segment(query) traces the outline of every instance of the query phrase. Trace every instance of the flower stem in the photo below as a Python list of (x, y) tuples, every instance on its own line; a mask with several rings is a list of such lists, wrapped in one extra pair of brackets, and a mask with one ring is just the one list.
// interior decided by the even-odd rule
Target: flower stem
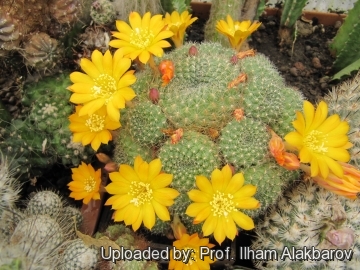
[(160, 72), (158, 68), (155, 63), (153, 56), (154, 55), (150, 55), (149, 62), (149, 64), (153, 71), (155, 76), (159, 76), (160, 74)]

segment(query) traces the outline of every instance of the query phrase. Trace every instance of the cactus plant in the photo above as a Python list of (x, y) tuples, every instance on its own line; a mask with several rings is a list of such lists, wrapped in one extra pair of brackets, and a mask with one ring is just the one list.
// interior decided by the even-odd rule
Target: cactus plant
[(27, 208), (26, 211), (31, 215), (48, 215), (51, 217), (56, 217), (61, 212), (63, 204), (60, 197), (54, 192), (48, 190), (46, 191), (42, 191), (38, 192), (31, 198), (27, 204)]
[(350, 126), (350, 130), (348, 134), (350, 142), (355, 145), (349, 149), (351, 158), (350, 163), (356, 166), (360, 166), (360, 111), (360, 107), (358, 103), (358, 99), (360, 98), (360, 72), (358, 72), (356, 76), (352, 79), (348, 79), (337, 86), (333, 87), (332, 91), (326, 96), (324, 98), (328, 105), (329, 113), (335, 113), (339, 115), (342, 119), (347, 121)]
[(45, 71), (48, 69), (54, 68), (57, 62), (61, 55), (62, 50), (58, 43), (57, 39), (50, 38), (50, 36), (45, 33), (38, 33), (32, 34), (28, 41), (23, 45), (24, 47), (23, 56), (25, 60), (25, 64), (29, 66), (33, 67), (40, 71)]
[[(335, 71), (339, 71), (350, 65), (360, 59), (360, 53), (357, 48), (357, 44), (359, 44), (360, 22), (359, 24), (360, 14), (360, 2), (356, 1), (353, 8), (349, 12), (343, 24), (340, 28), (338, 32), (330, 45), (330, 49), (334, 51), (336, 58), (333, 67)], [(354, 67), (354, 69), (347, 71), (350, 73), (351, 71), (358, 70), (360, 66), (360, 62), (357, 62), (357, 66)]]
[[(96, 233), (95, 238), (108, 237), (112, 241), (113, 241), (118, 245), (126, 249), (137, 250), (141, 250), (147, 248), (149, 244), (143, 237), (136, 234), (130, 229), (125, 226), (121, 224), (112, 225), (108, 226), (108, 227), (104, 233)], [(142, 260), (137, 260), (121, 260), (116, 262), (116, 265), (111, 262), (108, 262), (110, 268), (118, 270), (122, 269), (145, 270), (155, 270), (159, 269), (156, 262), (152, 261)]]
[[(319, 187), (310, 180), (293, 186), (265, 216), (263, 221), (258, 223), (256, 229), (257, 237), (251, 248), (259, 250), (275, 250), (279, 257), (277, 259), (266, 261), (257, 261), (256, 266), (260, 269), (266, 269), (270, 268), (279, 269), (357, 269), (360, 264), (359, 250), (360, 246), (360, 239), (354, 235), (359, 235), (360, 231), (360, 227), (357, 221), (359, 216), (360, 205), (358, 200), (349, 200), (339, 196)], [(281, 260), (279, 256), (284, 255), (283, 250), (289, 249), (304, 250), (304, 246), (309, 249), (314, 248), (320, 251), (332, 249), (336, 250), (341, 249), (352, 249), (354, 253), (351, 260), (314, 260), (310, 259), (306, 260), (291, 260), (288, 255)], [(331, 234), (335, 232), (345, 232), (349, 232), (347, 236), (346, 247), (331, 239)], [(309, 253), (312, 258), (314, 253)]]
[(170, 15), (173, 11), (177, 11), (181, 14), (184, 11), (189, 9), (191, 0), (173, 0), (169, 1), (165, 0), (161, 0), (161, 5), (164, 11), (169, 13)]
[(81, 144), (72, 142), (72, 135), (68, 127), (70, 123), (68, 117), (73, 108), (69, 101), (70, 92), (65, 88), (71, 84), (67, 74), (61, 75), (47, 78), (38, 83), (27, 85), (24, 90), (23, 105), (28, 108), (29, 114), (23, 121), (19, 120), (13, 120), (8, 128), (5, 128), (4, 141), (0, 142), (0, 149), (3, 149), (4, 153), (12, 157), (17, 156), (16, 161), (19, 166), (18, 171), (19, 175), (29, 174), (32, 177), (41, 175), (40, 168), (45, 168), (55, 163), (59, 159), (62, 164), (67, 165), (72, 164), (76, 166), (83, 160), (90, 160), (94, 152), (91, 148), (82, 146)]
[(112, 3), (108, 0), (96, 0), (92, 5), (90, 11), (90, 15), (93, 21), (96, 23), (100, 25), (104, 25), (109, 24), (114, 22), (116, 16), (116, 12), (114, 7)]
[[(137, 80), (133, 87), (137, 95), (132, 101), (131, 106), (122, 111), (122, 129), (115, 140), (114, 161), (132, 165), (135, 157), (140, 154), (143, 159), (149, 161), (155, 158), (160, 158), (164, 172), (173, 174), (172, 188), (177, 189), (181, 194), (170, 208), (172, 214), (178, 214), (190, 233), (201, 231), (201, 225), (194, 225), (192, 219), (185, 214), (185, 210), (191, 202), (186, 193), (195, 187), (195, 176), (202, 175), (209, 177), (214, 169), (229, 163), (238, 171), (244, 171), (247, 167), (256, 171), (258, 176), (251, 179), (251, 173), (247, 174), (252, 184), (259, 185), (260, 194), (259, 199), (264, 209), (275, 201), (286, 184), (294, 180), (296, 173), (291, 173), (271, 162), (268, 147), (269, 136), (267, 126), (285, 133), (292, 129), (291, 122), (295, 116), (295, 109), (301, 108), (303, 99), (299, 93), (286, 86), (284, 81), (269, 60), (264, 55), (251, 53), (248, 57), (239, 59), (233, 49), (225, 48), (218, 43), (205, 42), (201, 44), (187, 43), (164, 55), (165, 60), (174, 63), (174, 76), (165, 86), (160, 78), (154, 76), (149, 67), (137, 74)], [(171, 230), (170, 223), (158, 219), (151, 231), (157, 234), (166, 234)], [(155, 141), (143, 138), (155, 138), (152, 134), (158, 134), (160, 139)], [(273, 188), (269, 189), (262, 184), (274, 182)], [(238, 118), (240, 111), (244, 115)], [(234, 57), (239, 61), (232, 61)], [(257, 211), (254, 217), (261, 212)], [(156, 59), (156, 65), (160, 62)]]
[(61, 266), (60, 269), (66, 270), (69, 269), (76, 269), (81, 270), (94, 269), (98, 261), (98, 250), (93, 248), (87, 247), (81, 239), (76, 239), (71, 241), (69, 245), (65, 249), (63, 255), (60, 262)]

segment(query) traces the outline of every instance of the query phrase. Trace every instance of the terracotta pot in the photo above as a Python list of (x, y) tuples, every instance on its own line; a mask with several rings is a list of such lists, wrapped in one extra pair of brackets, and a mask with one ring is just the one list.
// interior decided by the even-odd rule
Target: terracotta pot
[[(322, 24), (326, 26), (330, 25), (334, 25), (336, 21), (340, 21), (342, 22), (346, 16), (346, 14), (328, 13), (313, 11), (303, 11), (303, 14), (304, 18), (310, 20), (314, 18), (317, 18), (320, 24)], [(211, 6), (211, 3), (193, 2), (191, 2), (192, 13), (193, 17), (197, 17), (206, 20), (209, 18)], [(281, 14), (281, 10), (277, 8), (267, 8), (265, 9), (266, 15), (275, 15), (280, 16)]]

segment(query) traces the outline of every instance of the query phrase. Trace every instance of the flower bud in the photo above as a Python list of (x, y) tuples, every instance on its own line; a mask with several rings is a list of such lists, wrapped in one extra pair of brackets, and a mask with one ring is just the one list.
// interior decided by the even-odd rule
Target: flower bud
[(284, 152), (283, 153), (284, 162), (282, 166), (288, 170), (296, 170), (300, 168), (300, 162), (298, 158), (294, 153)]
[(328, 231), (326, 235), (326, 239), (332, 243), (332, 244), (341, 249), (348, 249), (353, 246), (355, 237), (354, 232), (351, 228), (343, 228), (336, 230), (332, 230)]
[(159, 93), (158, 89), (154, 88), (151, 88), (149, 92), (149, 97), (153, 104), (157, 104), (159, 100)]
[(189, 48), (189, 56), (195, 56), (199, 53), (198, 52), (197, 48), (193, 45)]
[(237, 64), (239, 59), (238, 58), (236, 55), (233, 55), (230, 59), (230, 63), (234, 65), (236, 65)]

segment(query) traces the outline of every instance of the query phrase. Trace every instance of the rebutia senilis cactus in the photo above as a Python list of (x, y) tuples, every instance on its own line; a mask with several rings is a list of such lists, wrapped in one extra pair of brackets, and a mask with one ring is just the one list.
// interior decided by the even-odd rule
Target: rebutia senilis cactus
[[(195, 176), (202, 175), (209, 177), (214, 168), (220, 168), (225, 164), (231, 164), (236, 172), (245, 172), (251, 183), (259, 186), (256, 197), (264, 207), (252, 213), (254, 217), (258, 216), (267, 206), (275, 202), (283, 187), (298, 177), (298, 173), (288, 171), (271, 162), (268, 146), (269, 137), (268, 128), (269, 126), (281, 136), (292, 130), (291, 122), (295, 117), (295, 111), (302, 109), (302, 96), (296, 91), (286, 86), (282, 78), (269, 60), (264, 55), (252, 53), (243, 59), (238, 59), (233, 49), (225, 48), (217, 43), (206, 42), (201, 44), (188, 43), (164, 55), (162, 60), (169, 60), (175, 65), (174, 76), (167, 85), (163, 85), (161, 78), (155, 78), (149, 68), (137, 73), (137, 82), (132, 86), (138, 96), (132, 100), (132, 105), (122, 111), (122, 129), (115, 141), (116, 145), (114, 160), (119, 163), (132, 164), (135, 157), (139, 155), (148, 162), (154, 158), (159, 157), (162, 163), (164, 172), (173, 174), (172, 187), (178, 190), (182, 195), (175, 199), (175, 204), (170, 207), (171, 212), (179, 215), (189, 232), (201, 231), (201, 225), (194, 225), (191, 218), (184, 214), (190, 201), (186, 193), (195, 187)], [(165, 234), (171, 229), (169, 222), (157, 221), (151, 232)], [(179, 134), (179, 139), (173, 140), (173, 134)]]
[[(276, 250), (279, 257), (274, 260), (256, 262), (257, 267), (263, 269), (359, 269), (360, 265), (360, 240), (358, 236), (360, 232), (359, 218), (360, 204), (358, 200), (350, 200), (337, 195), (319, 187), (310, 180), (290, 188), (273, 208), (266, 214), (263, 221), (257, 223), (256, 229), (257, 239), (252, 245), (252, 250)], [(313, 247), (319, 251), (333, 249), (345, 249), (354, 251), (351, 260), (291, 260), (284, 250), (294, 248), (302, 251), (305, 247), (309, 250)], [(280, 256), (285, 254), (282, 261)], [(312, 258), (316, 254), (310, 253)]]

